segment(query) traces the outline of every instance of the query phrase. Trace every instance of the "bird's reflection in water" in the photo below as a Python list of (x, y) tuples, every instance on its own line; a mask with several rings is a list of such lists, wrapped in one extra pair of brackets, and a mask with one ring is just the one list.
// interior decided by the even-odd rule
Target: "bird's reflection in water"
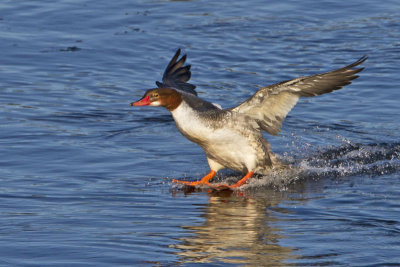
[(291, 248), (280, 246), (279, 241), (286, 237), (282, 235), (280, 228), (276, 226), (278, 220), (273, 214), (277, 208), (277, 204), (284, 200), (290, 200), (287, 193), (283, 192), (277, 192), (272, 189), (270, 190), (264, 190), (255, 194), (248, 192), (245, 193), (224, 191), (220, 192), (209, 192), (210, 197), (209, 202), (204, 209), (204, 213), (202, 216), (205, 220), (200, 225), (186, 226), (182, 226), (185, 230), (194, 234), (192, 236), (181, 238), (179, 243), (173, 246), (179, 251), (177, 253), (180, 257), (180, 263), (222, 263), (243, 264), (249, 266), (282, 266), (287, 265), (287, 261), (296, 257)]

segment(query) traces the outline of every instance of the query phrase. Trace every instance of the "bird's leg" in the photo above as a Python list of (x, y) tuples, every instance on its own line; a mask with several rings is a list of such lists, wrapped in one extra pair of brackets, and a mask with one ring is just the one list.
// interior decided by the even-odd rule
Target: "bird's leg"
[(172, 182), (176, 183), (183, 184), (191, 186), (200, 185), (210, 185), (209, 182), (209, 180), (213, 178), (216, 174), (216, 171), (212, 170), (208, 173), (208, 174), (201, 179), (201, 180), (193, 182), (185, 181), (184, 181), (173, 179)]
[(215, 189), (223, 190), (224, 189), (234, 189), (239, 187), (246, 183), (253, 175), (255, 173), (251, 171), (249, 171), (246, 175), (235, 184), (233, 185), (225, 185), (227, 184), (217, 185), (216, 184)]
[(247, 180), (248, 180), (253, 176), (254, 172), (250, 171), (247, 174), (235, 184), (229, 187), (233, 188), (237, 188), (241, 186), (247, 182)]

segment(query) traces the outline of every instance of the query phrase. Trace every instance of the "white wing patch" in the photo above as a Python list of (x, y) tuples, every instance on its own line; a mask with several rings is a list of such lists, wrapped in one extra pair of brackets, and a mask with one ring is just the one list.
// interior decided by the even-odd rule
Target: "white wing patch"
[(262, 129), (269, 133), (276, 136), (279, 132), (283, 121), (289, 112), (294, 106), (297, 102), (299, 98), (298, 94), (294, 94), (289, 92), (282, 92), (278, 94), (265, 95), (261, 92), (258, 92), (250, 99), (248, 104), (238, 106), (232, 110), (234, 111), (245, 114), (257, 121)]

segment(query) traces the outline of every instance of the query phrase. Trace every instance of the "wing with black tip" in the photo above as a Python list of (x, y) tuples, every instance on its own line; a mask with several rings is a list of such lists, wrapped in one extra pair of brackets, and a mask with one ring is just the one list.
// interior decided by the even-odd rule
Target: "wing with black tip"
[(345, 67), (328, 72), (286, 81), (262, 88), (258, 91), (250, 98), (238, 106), (231, 110), (245, 114), (256, 120), (263, 130), (273, 135), (277, 135), (281, 128), (282, 123), (288, 113), (294, 106), (300, 97), (309, 97), (328, 93), (340, 89), (344, 86), (350, 84), (352, 80), (358, 77), (357, 73), (363, 70), (363, 68), (354, 68), (365, 61), (368, 57), (364, 56), (357, 61)]

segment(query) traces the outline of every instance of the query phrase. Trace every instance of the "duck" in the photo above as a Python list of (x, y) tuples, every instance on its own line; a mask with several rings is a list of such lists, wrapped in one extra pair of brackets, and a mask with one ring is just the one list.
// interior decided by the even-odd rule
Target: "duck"
[[(178, 49), (168, 64), (163, 74), (161, 82), (157, 81), (156, 88), (146, 90), (142, 98), (129, 104), (136, 107), (142, 106), (163, 107), (170, 111), (177, 128), (183, 136), (201, 147), (205, 153), (210, 170), (208, 174), (197, 181), (188, 181), (173, 179), (174, 183), (195, 187), (200, 186), (207, 186), (226, 189), (236, 189), (243, 186), (256, 174), (264, 175), (287, 166), (272, 151), (270, 143), (265, 139), (263, 132), (277, 136), (281, 129), (283, 121), (289, 112), (296, 104), (300, 97), (312, 97), (332, 92), (338, 90), (352, 82), (364, 68), (355, 68), (366, 60), (368, 56), (364, 56), (355, 62), (341, 68), (326, 72), (309, 76), (295, 78), (260, 88), (249, 98), (237, 106), (230, 108), (223, 109), (218, 105), (202, 99), (197, 94), (195, 85), (189, 83), (191, 76), (191, 65), (185, 64), (187, 58), (186, 54), (180, 57), (181, 49)], [(209, 182), (221, 170), (227, 168), (244, 174), (244, 176), (232, 185), (226, 184), (213, 185)]]

